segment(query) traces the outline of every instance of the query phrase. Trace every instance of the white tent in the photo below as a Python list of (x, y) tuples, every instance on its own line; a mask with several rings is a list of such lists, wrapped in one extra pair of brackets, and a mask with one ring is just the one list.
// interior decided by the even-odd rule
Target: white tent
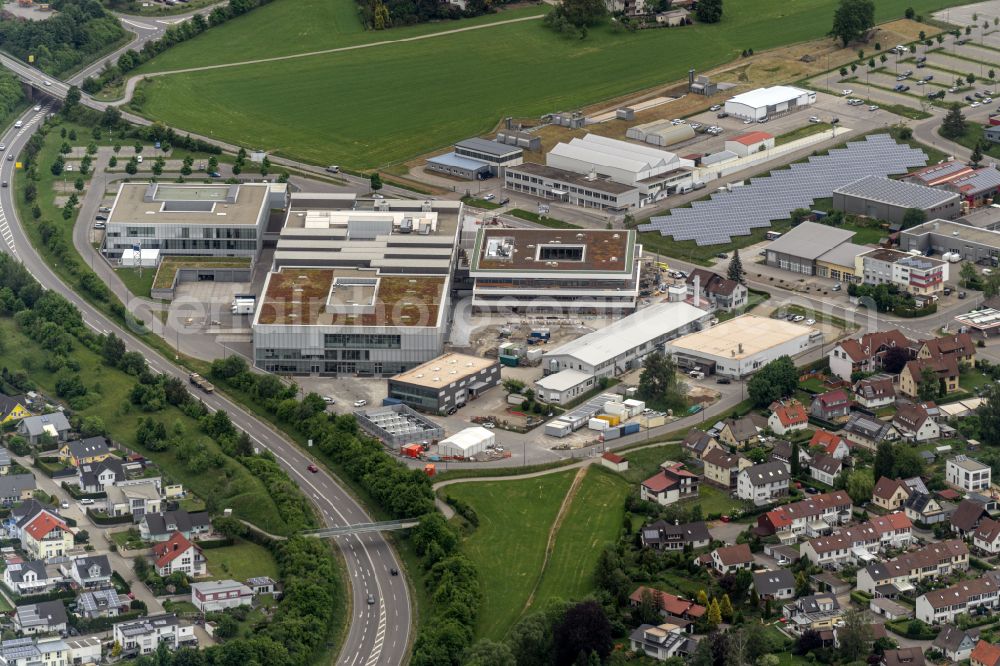
[(141, 249), (137, 251), (133, 249), (124, 249), (121, 259), (121, 265), (124, 267), (133, 267), (154, 268), (159, 265), (160, 255), (160, 249)]
[(440, 456), (467, 458), (483, 452), (495, 444), (495, 435), (491, 430), (478, 426), (474, 426), (463, 430), (439, 442), (438, 447)]

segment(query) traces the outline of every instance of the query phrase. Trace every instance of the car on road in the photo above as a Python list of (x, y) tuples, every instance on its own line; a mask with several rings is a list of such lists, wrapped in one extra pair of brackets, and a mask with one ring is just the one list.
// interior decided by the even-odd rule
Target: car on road
[(15, 122), (14, 127), (17, 129), (21, 128), (23, 126), (23, 122), (19, 120)]
[(505, 197), (498, 202), (498, 203), (501, 207), (510, 203), (510, 201), (509, 197)]
[(221, 173), (220, 173), (216, 171), (208, 173), (209, 177), (214, 178), (219, 178), (221, 177)]
[(101, 213), (109, 213), (111, 212), (111, 208), (106, 206), (101, 206), (103, 207), (99, 207), (98, 211)]
[(42, 109), (41, 105), (37, 105), (35, 106), (34, 106), (33, 110), (37, 112), (42, 110)]
[(805, 320), (805, 317), (801, 315), (795, 315), (792, 320), (792, 321), (797, 323)]
[(843, 288), (842, 287), (841, 283), (835, 283), (831, 289), (833, 291), (839, 291)]
[(693, 122), (690, 125), (692, 129), (696, 130), (696, 131), (702, 127), (701, 123)]
[(84, 498), (80, 500), (80, 504), (83, 505), (91, 505), (95, 503), (95, 500), (91, 498)]
[(393, 576), (398, 576), (399, 574), (399, 572), (397, 568), (391, 568), (390, 570), (390, 574)]
[(106, 229), (106, 224), (103, 222), (95, 222), (93, 228), (97, 230), (101, 230)]
[(721, 252), (717, 254), (716, 257), (722, 259), (727, 259), (728, 257), (727, 253)]
[(870, 105), (869, 107), (869, 111), (874, 112), (874, 111), (878, 111), (880, 107), (877, 105)]
[(709, 110), (713, 112), (718, 111), (722, 108), (722, 105), (716, 104), (711, 106)]
[(372, 605), (376, 603), (375, 597), (372, 593), (367, 596), (367, 604)]
[(742, 123), (745, 125), (753, 124), (754, 121), (751, 119), (747, 119)]
[(62, 501), (60, 505), (62, 509), (67, 509), (71, 508), (69, 502), (64, 500), (65, 501)]
[(809, 122), (812, 123), (819, 123), (821, 122), (820, 118), (816, 116), (813, 116), (809, 118)]
[(13, 161), (15, 158), (16, 157), (12, 154), (8, 154), (7, 161)]
[(43, 84), (46, 86), (51, 86), (51, 82), (48, 80), (43, 80)]
[(325, 171), (335, 174), (340, 172), (340, 167), (336, 165), (331, 165), (327, 167), (326, 167)]
[(716, 383), (719, 384), (731, 384), (731, 380), (727, 377), (720, 377), (716, 379)]
[(101, 214), (94, 218), (98, 221), (107, 221), (108, 219), (109, 218), (105, 215)]
[(717, 118), (721, 118), (720, 119), (729, 117), (728, 113), (724, 111), (717, 113)]
[(966, 293), (965, 291), (959, 291), (958, 294), (958, 298), (961, 299), (965, 299), (967, 294)]
[(490, 193), (483, 196), (483, 200), (486, 201), (491, 201), (495, 199), (496, 195), (492, 193)]
[(6, 180), (2, 182), (2, 186), (3, 188), (7, 188), (9, 186), (7, 181)]
[(974, 102), (969, 106), (972, 108), (976, 108), (980, 106), (981, 106), (980, 102)]
[(312, 473), (318, 473), (318, 467), (314, 464), (310, 464), (307, 466), (307, 470)]
[(483, 422), (482, 426), (488, 430), (492, 430), (497, 427), (497, 424), (492, 421), (483, 421)]
[(359, 400), (354, 401), (353, 405), (356, 409), (357, 408), (363, 407), (367, 405), (367, 400), (363, 399), (359, 399)]
[(6, 149), (6, 148), (5, 144), (1, 143), (0, 144), (0, 151), (2, 151)]
[(673, 125), (679, 125), (686, 124), (687, 121), (684, 119), (675, 119), (671, 121)]
[(324, 396), (323, 399), (326, 404), (335, 404), (335, 399), (331, 396)]
[(374, 199), (378, 199), (380, 200), (385, 198), (384, 195), (383, 195), (376, 193), (372, 195)]
[(842, 91), (842, 96), (848, 96), (854, 93), (852, 89), (845, 89), (843, 90)]

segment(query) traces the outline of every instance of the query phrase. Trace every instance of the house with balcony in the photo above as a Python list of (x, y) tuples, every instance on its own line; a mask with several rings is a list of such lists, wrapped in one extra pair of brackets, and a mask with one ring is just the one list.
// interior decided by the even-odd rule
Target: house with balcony
[(212, 581), (191, 583), (191, 602), (202, 613), (219, 611), (240, 606), (250, 606), (253, 601), (253, 592), (246, 584), (233, 580), (216, 580)]
[(816, 631), (831, 630), (840, 625), (843, 612), (835, 595), (828, 592), (802, 597), (784, 606), (782, 610), (783, 617), (787, 620), (785, 626), (794, 633), (800, 635), (806, 631), (811, 630)]
[(991, 485), (991, 467), (963, 454), (947, 460), (945, 478), (947, 484), (958, 490), (968, 492), (978, 492), (987, 491)]
[(912, 344), (910, 340), (898, 330), (868, 333), (857, 339), (844, 340), (836, 344), (829, 354), (830, 372), (844, 381), (852, 381), (855, 373), (868, 373), (880, 371), (883, 366), (882, 362), (886, 352), (893, 348), (906, 348), (908, 355)]
[(977, 578), (965, 580), (946, 588), (929, 591), (916, 598), (915, 617), (929, 624), (954, 623), (956, 617), (963, 614), (973, 614), (981, 608), (988, 612), (995, 611), (1000, 605), (1000, 589), (996, 572), (988, 572)]
[(892, 405), (896, 399), (895, 387), (891, 379), (887, 377), (880, 378), (866, 378), (855, 383), (853, 388), (856, 402), (859, 406), (874, 412), (883, 407)]
[(75, 558), (69, 565), (67, 574), (76, 584), (85, 589), (90, 589), (106, 587), (111, 585), (111, 578), (113, 570), (106, 554), (92, 555)]
[(175, 572), (180, 572), (192, 577), (205, 575), (207, 568), (207, 561), (199, 547), (190, 541), (180, 532), (175, 532), (167, 541), (154, 544), (152, 549), (155, 569), (160, 576), (167, 576)]
[(796, 398), (783, 401), (775, 402), (770, 405), (771, 414), (768, 418), (768, 427), (777, 435), (782, 436), (794, 431), (806, 429), (808, 425), (808, 415), (802, 404)]
[(914, 442), (924, 442), (939, 438), (941, 433), (939, 425), (930, 415), (923, 405), (905, 402), (898, 405), (896, 413), (893, 418), (892, 424), (904, 440)]
[(731, 489), (735, 488), (737, 484), (737, 478), (740, 471), (753, 465), (748, 459), (741, 455), (728, 453), (721, 448), (716, 448), (705, 454), (702, 460), (704, 477), (705, 482), (709, 483), (722, 488)]
[(128, 611), (130, 604), (130, 599), (125, 595), (120, 595), (114, 587), (89, 590), (79, 595), (76, 601), (76, 614), (86, 619), (94, 619), (100, 617), (116, 617)]
[(861, 412), (853, 412), (841, 433), (851, 445), (861, 447), (873, 452), (882, 441), (895, 441), (899, 439), (899, 433), (892, 424)]
[(709, 310), (718, 310), (727, 312), (747, 306), (748, 299), (748, 290), (746, 286), (704, 269), (697, 268), (692, 270), (686, 278), (687, 292), (689, 300), (697, 307)]
[[(791, 470), (791, 461), (794, 447), (792, 443), (785, 440), (777, 440), (772, 447), (770, 459), (782, 462), (790, 472)], [(806, 446), (800, 444), (798, 454), (800, 466), (804, 467), (811, 461), (811, 456)]]
[(18, 558), (8, 561), (3, 572), (3, 580), (5, 585), (14, 592), (23, 596), (46, 593), (55, 588), (57, 584), (64, 582), (64, 578), (58, 571), (55, 565), (48, 565), (40, 560), (25, 561)]
[(185, 645), (197, 647), (197, 639), (194, 633), (194, 626), (182, 624), (175, 614), (160, 614), (114, 624), (112, 635), (113, 639), (122, 649), (122, 656), (129, 657), (151, 654), (163, 643), (169, 649), (174, 650)]
[(844, 420), (848, 417), (851, 409), (851, 401), (846, 391), (842, 389), (837, 389), (815, 396), (810, 404), (809, 412), (812, 417), (829, 422), (836, 422)]
[(953, 511), (955, 507), (926, 493), (914, 492), (907, 499), (903, 505), (904, 512), (911, 521), (921, 523), (925, 525), (932, 525), (946, 521)]
[(21, 546), (25, 553), (36, 559), (45, 560), (66, 555), (73, 546), (73, 533), (63, 520), (47, 512), (41, 512), (27, 523), (21, 532)]
[(41, 602), (34, 604), (23, 605), (16, 608), (13, 622), (15, 631), (22, 636), (39, 634), (58, 633), (66, 631), (68, 620), (66, 608), (62, 601), (57, 599), (52, 601)]
[(924, 380), (925, 372), (928, 376), (933, 375), (938, 380), (938, 392), (942, 395), (950, 394), (960, 390), (960, 371), (956, 355), (943, 355), (938, 357), (910, 360), (904, 367), (899, 376), (898, 392), (911, 398), (916, 399), (919, 395), (919, 387)]
[(853, 505), (850, 496), (842, 490), (819, 494), (807, 499), (781, 506), (758, 517), (756, 532), (764, 536), (775, 535), (783, 542), (794, 542), (800, 536), (814, 537), (830, 533), (834, 527), (846, 524), (852, 517)]
[(71, 465), (79, 469), (81, 465), (97, 463), (107, 459), (113, 455), (105, 437), (100, 436), (66, 442), (59, 448), (59, 458), (61, 462)]
[(821, 453), (839, 460), (847, 458), (850, 454), (850, 448), (846, 439), (841, 436), (822, 429), (817, 429), (810, 441), (808, 445), (810, 449), (818, 449)]
[(979, 629), (962, 630), (951, 624), (946, 624), (939, 633), (932, 643), (932, 647), (938, 650), (948, 659), (953, 662), (961, 662), (969, 659), (978, 639)]
[(904, 548), (912, 542), (912, 522), (902, 513), (895, 513), (884, 516), (876, 517), (865, 523), (855, 526), (841, 529), (828, 536), (814, 538), (803, 543), (800, 549), (801, 555), (817, 565), (837, 567), (851, 563), (870, 563), (886, 548)]
[(706, 453), (713, 449), (721, 448), (720, 444), (715, 438), (701, 430), (693, 427), (688, 433), (682, 443), (682, 448), (690, 454), (694, 458), (701, 460)]
[(0, 666), (60, 666), (70, 663), (71, 651), (66, 642), (59, 636), (36, 637), (36, 636), (7, 640), (0, 642)]
[(140, 535), (143, 540), (147, 541), (160, 542), (169, 540), (172, 534), (179, 531), (188, 539), (197, 539), (211, 532), (211, 521), (207, 512), (196, 512), (190, 513), (182, 509), (145, 514), (139, 524)]
[(996, 521), (991, 518), (984, 518), (972, 534), (972, 541), (975, 548), (991, 555), (995, 555), (1000, 554), (1000, 522)]
[(81, 492), (92, 494), (105, 492), (117, 482), (126, 479), (123, 463), (119, 458), (111, 456), (94, 463), (84, 463), (79, 466), (78, 471), (77, 483)]
[(699, 490), (699, 476), (684, 469), (682, 463), (667, 461), (662, 467), (660, 472), (641, 483), (641, 499), (648, 501), (652, 501), (665, 506), (684, 500), (697, 497)]
[(946, 355), (954, 356), (960, 368), (974, 368), (976, 356), (976, 345), (969, 333), (960, 333), (959, 334), (938, 338), (933, 338), (920, 341), (917, 355), (917, 359), (931, 359)]

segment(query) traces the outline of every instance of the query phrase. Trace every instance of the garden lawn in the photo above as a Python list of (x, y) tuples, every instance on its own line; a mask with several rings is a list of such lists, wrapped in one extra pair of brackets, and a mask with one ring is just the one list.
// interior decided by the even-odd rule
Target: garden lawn
[(676, 460), (680, 454), (681, 448), (679, 444), (667, 444), (639, 449), (633, 452), (626, 452), (622, 454), (627, 460), (629, 464), (628, 470), (621, 475), (630, 483), (640, 483), (656, 473), (663, 462), (667, 460)]
[(252, 577), (267, 576), (275, 580), (279, 579), (278, 565), (270, 551), (264, 547), (248, 541), (238, 540), (234, 545), (218, 548), (207, 548), (202, 551), (207, 559), (209, 574), (214, 579), (233, 579), (244, 581)]
[[(735, 60), (745, 48), (761, 50), (822, 37), (829, 31), (836, 0), (799, 0), (783, 3), (772, 0), (745, 0), (727, 4), (725, 18), (719, 24), (615, 34), (608, 25), (592, 29), (585, 40), (567, 39), (544, 28), (536, 19), (432, 38), (281, 61), (177, 74), (151, 80), (140, 88), (141, 112), (184, 130), (318, 164), (338, 163), (360, 168), (382, 167), (450, 145), (454, 141), (491, 130), (503, 116), (528, 117), (584, 106), (683, 78), (690, 67), (701, 71)], [(350, 0), (333, 0), (327, 10), (337, 17), (324, 22), (302, 7), (303, 0), (279, 0), (167, 52), (141, 68), (143, 72), (243, 60), (377, 39), (394, 39), (466, 25), (445, 23), (377, 33), (355, 34), (356, 26), (346, 26), (341, 2), (353, 7)], [(921, 14), (953, 4), (960, 0), (883, 0), (875, 6), (878, 21), (900, 18), (908, 5)], [(326, 29), (329, 22), (344, 33), (327, 38), (311, 34)], [(490, 22), (507, 17), (501, 14), (470, 21)], [(260, 94), (268, 90), (282, 90), (281, 95)], [(637, 67), (635, 63), (656, 63), (655, 67)], [(516, 49), (497, 49), (504, 44), (516, 44)]]
[(483, 597), (476, 625), (476, 636), (499, 640), (519, 618), (541, 572), (549, 531), (576, 472), (576, 469), (523, 480), (463, 483), (445, 488), (444, 492), (471, 505), (479, 516), (479, 525), (463, 543), (462, 549), (478, 569)]

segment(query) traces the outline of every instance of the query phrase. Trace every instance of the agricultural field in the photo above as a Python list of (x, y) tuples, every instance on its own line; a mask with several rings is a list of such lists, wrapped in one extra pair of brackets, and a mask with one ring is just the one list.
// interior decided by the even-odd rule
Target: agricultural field
[[(332, 30), (291, 0), (278, 0), (270, 5), (206, 33), (144, 65), (142, 73), (233, 62), (383, 41), (370, 47), (280, 61), (174, 74), (154, 78), (141, 86), (141, 113), (193, 132), (315, 163), (335, 162), (361, 168), (384, 167), (445, 146), (458, 139), (491, 130), (503, 116), (528, 117), (577, 108), (683, 78), (690, 66), (702, 71), (736, 59), (746, 47), (757, 51), (822, 37), (829, 31), (835, 0), (798, 0), (793, 3), (751, 0), (728, 4), (721, 24), (615, 34), (608, 26), (592, 29), (586, 40), (568, 40), (545, 29), (534, 19), (405, 42), (395, 40), (513, 17), (508, 12), (463, 22), (417, 26), (378, 33), (359, 33), (357, 23), (348, 24), (350, 0), (338, 0), (318, 13), (335, 26)], [(877, 21), (899, 18), (909, 5), (919, 14), (954, 4), (959, 0), (884, 0), (877, 5)], [(503, 44), (517, 44), (517, 49), (497, 48)], [(637, 61), (658, 66), (635, 67)]]

